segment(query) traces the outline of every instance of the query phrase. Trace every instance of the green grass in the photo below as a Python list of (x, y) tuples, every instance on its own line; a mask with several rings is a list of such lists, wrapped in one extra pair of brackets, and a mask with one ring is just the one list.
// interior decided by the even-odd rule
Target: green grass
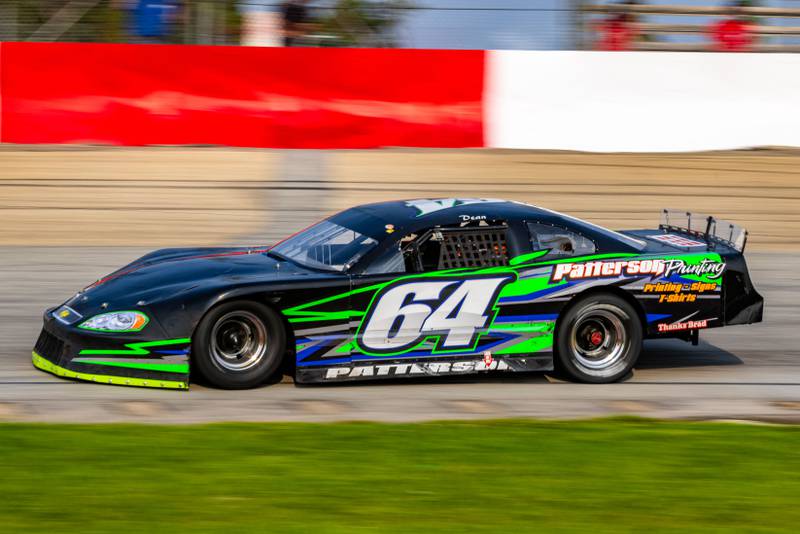
[(230, 424), (173, 427), (124, 425), (68, 426), (24, 424), (0, 424), (0, 532), (168, 532), (391, 533), (572, 531), (576, 532), (665, 531), (797, 531), (800, 526), (800, 428), (614, 419), (582, 422), (495, 421), (416, 424)]

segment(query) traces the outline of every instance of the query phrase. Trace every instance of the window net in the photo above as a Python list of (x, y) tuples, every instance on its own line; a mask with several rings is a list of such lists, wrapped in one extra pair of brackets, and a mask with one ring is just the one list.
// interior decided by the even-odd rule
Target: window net
[(441, 233), (441, 243), (438, 268), (441, 269), (500, 266), (508, 265), (508, 255), (505, 228), (497, 228), (491, 229), (484, 228), (476, 230), (445, 231)]

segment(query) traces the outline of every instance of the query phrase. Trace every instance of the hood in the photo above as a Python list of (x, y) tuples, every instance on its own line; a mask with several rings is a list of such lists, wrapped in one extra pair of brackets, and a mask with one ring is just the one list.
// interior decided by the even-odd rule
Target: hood
[(294, 263), (278, 260), (268, 255), (266, 248), (237, 247), (233, 248), (198, 248), (164, 249), (146, 255), (90, 285), (70, 300), (69, 305), (81, 313), (101, 311), (100, 306), (107, 302), (113, 308), (148, 305), (184, 292), (197, 288), (213, 290), (228, 286), (295, 280), (305, 276), (332, 276), (302, 268)]

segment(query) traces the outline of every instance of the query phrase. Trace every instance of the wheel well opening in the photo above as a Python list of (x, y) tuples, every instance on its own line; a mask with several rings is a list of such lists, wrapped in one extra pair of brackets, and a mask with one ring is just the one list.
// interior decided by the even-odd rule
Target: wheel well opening
[[(553, 352), (554, 367), (557, 372), (563, 373), (569, 376), (575, 377), (575, 369), (569, 370), (569, 366), (573, 365), (566, 361), (563, 361), (559, 349), (560, 342), (559, 341), (560, 331), (563, 322), (572, 309), (577, 306), (588, 297), (596, 295), (614, 296), (630, 305), (638, 317), (641, 328), (641, 338), (646, 337), (647, 327), (646, 317), (644, 309), (634, 296), (623, 289), (616, 286), (597, 286), (585, 290), (575, 295), (560, 312), (554, 329)], [(578, 381), (587, 381), (585, 377), (580, 377)], [(597, 380), (587, 380), (593, 382)]]
[[(194, 326), (191, 337), (193, 344), (198, 326), (206, 316), (219, 306), (233, 302), (239, 301), (256, 303), (267, 307), (276, 312), (282, 323), (284, 328), (286, 339), (286, 344), (281, 365), (285, 373), (289, 373), (293, 375), (295, 362), (295, 337), (294, 332), (287, 318), (277, 306), (267, 296), (256, 294), (249, 295), (239, 295), (230, 297), (216, 302), (210, 307), (204, 313)], [(194, 357), (190, 355), (190, 360)]]
[(575, 306), (579, 301), (588, 296), (596, 294), (609, 294), (614, 295), (622, 299), (632, 306), (638, 316), (642, 329), (643, 336), (647, 333), (647, 324), (646, 315), (640, 302), (628, 292), (616, 286), (599, 286), (586, 289), (580, 293), (576, 294), (562, 310), (557, 318), (554, 333), (555, 338), (553, 345), (553, 351), (557, 350), (557, 338), (562, 319), (568, 310)]

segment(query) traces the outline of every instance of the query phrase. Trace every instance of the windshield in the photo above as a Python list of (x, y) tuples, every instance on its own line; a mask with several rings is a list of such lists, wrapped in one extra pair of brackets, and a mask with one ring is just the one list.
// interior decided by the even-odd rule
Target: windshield
[(290, 237), (274, 246), (270, 251), (305, 266), (318, 269), (342, 272), (377, 245), (377, 241), (370, 237), (338, 224), (325, 220), (301, 232)]

